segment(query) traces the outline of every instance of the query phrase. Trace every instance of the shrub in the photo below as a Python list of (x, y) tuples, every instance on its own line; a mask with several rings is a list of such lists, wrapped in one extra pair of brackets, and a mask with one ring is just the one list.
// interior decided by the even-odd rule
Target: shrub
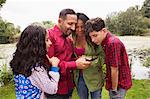
[(144, 66), (149, 67), (150, 67), (150, 57), (148, 57), (144, 63)]
[(13, 81), (13, 74), (11, 70), (12, 69), (7, 69), (7, 67), (5, 63), (2, 67), (2, 69), (0, 71), (0, 84), (1, 86), (6, 85), (12, 81)]

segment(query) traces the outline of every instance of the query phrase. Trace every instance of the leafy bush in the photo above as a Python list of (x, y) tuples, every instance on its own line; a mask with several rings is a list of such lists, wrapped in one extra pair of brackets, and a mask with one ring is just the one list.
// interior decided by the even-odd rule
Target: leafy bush
[(6, 85), (12, 81), (13, 81), (13, 74), (11, 70), (9, 68), (8, 70), (6, 65), (5, 63), (2, 67), (2, 69), (0, 71), (0, 84), (1, 86)]
[(19, 26), (15, 27), (15, 25), (13, 23), (9, 22), (8, 22), (4, 20), (0, 17), (0, 43), (5, 44), (5, 43), (9, 43), (13, 42), (14, 38), (15, 40), (14, 36), (20, 33), (20, 27)]
[(111, 32), (115, 34), (122, 35), (122, 36), (125, 35), (142, 35), (147, 32), (149, 28), (148, 27), (150, 24), (150, 19), (142, 16), (141, 12), (138, 7), (139, 6), (134, 6), (136, 7), (130, 7), (124, 12), (120, 12), (122, 11), (118, 12), (120, 13), (114, 12), (107, 16), (106, 20), (104, 21), (106, 21), (106, 25)]
[(148, 57), (144, 63), (144, 66), (149, 67), (150, 67), (150, 57)]

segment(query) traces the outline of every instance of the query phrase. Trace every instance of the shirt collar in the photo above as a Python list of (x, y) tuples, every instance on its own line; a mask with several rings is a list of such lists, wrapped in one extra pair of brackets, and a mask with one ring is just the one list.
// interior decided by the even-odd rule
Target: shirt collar
[(106, 44), (108, 40), (112, 35), (109, 31), (106, 35), (106, 37), (104, 38), (102, 42), (102, 46), (106, 45)]
[(57, 33), (57, 35), (62, 37), (67, 38), (69, 36), (65, 36), (61, 30), (58, 26), (59, 25), (55, 25), (54, 28), (54, 29)]
[(57, 33), (58, 36), (62, 36), (63, 34), (59, 27), (57, 26), (59, 25), (55, 25), (54, 28), (54, 29)]

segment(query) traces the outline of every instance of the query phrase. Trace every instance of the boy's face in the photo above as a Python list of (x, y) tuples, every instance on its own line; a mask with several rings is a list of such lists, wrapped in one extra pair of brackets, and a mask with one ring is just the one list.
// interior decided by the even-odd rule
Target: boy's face
[(97, 32), (97, 31), (90, 32), (89, 35), (93, 43), (97, 44), (95, 45), (100, 45), (101, 44), (104, 37), (104, 33), (103, 30), (101, 30)]

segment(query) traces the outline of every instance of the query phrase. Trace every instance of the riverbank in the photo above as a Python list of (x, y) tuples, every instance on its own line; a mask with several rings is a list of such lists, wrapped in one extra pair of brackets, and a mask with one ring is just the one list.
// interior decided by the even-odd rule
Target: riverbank
[(122, 42), (123, 42), (126, 47), (127, 50), (131, 50), (136, 49), (140, 50), (150, 48), (150, 36), (121, 36), (119, 37)]
[[(150, 57), (150, 35), (149, 37), (147, 36), (148, 37), (142, 36), (121, 36), (119, 37), (120, 39), (124, 44), (127, 50), (127, 52), (128, 54), (131, 67), (132, 74), (134, 79), (149, 79), (150, 77), (150, 68), (147, 68), (143, 66), (143, 62), (145, 61), (147, 57)], [(0, 70), (3, 65), (4, 64), (6, 64), (9, 68), (9, 63), (12, 58), (12, 56), (15, 51), (16, 47), (16, 43), (14, 44), (0, 44)]]

